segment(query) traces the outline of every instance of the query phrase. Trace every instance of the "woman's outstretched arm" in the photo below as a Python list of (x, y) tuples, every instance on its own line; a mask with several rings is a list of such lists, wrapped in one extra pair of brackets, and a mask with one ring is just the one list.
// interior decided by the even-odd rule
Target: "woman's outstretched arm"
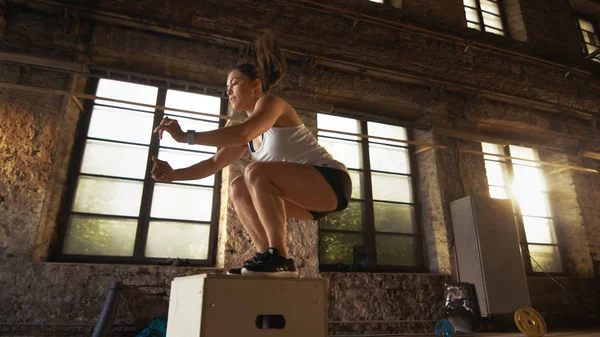
[[(257, 137), (272, 127), (281, 115), (285, 112), (286, 104), (282, 99), (274, 96), (264, 96), (258, 100), (254, 112), (242, 123), (237, 125), (204, 132), (195, 132), (194, 143), (208, 146), (225, 147), (232, 147), (244, 145), (253, 139)], [(174, 139), (179, 142), (186, 142), (186, 133), (182, 131), (177, 121), (166, 117), (154, 131), (160, 135), (165, 131), (169, 132)]]
[(154, 157), (152, 159), (154, 163), (154, 166), (152, 170), (152, 177), (156, 180), (164, 182), (191, 180), (201, 179), (214, 174), (225, 167), (229, 165), (241, 157), (247, 150), (246, 144), (245, 146), (230, 147), (221, 149), (212, 157), (186, 168), (178, 169), (174, 170), (166, 161), (162, 161)]

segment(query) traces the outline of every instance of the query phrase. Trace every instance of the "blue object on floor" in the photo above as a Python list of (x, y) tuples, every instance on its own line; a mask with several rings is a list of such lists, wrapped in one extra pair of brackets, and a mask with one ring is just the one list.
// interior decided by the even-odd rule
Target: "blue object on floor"
[(442, 337), (454, 337), (457, 335), (453, 326), (448, 320), (443, 319), (436, 322), (434, 331), (437, 336)]
[(167, 320), (167, 316), (161, 316), (153, 319), (149, 327), (140, 332), (136, 337), (166, 337)]

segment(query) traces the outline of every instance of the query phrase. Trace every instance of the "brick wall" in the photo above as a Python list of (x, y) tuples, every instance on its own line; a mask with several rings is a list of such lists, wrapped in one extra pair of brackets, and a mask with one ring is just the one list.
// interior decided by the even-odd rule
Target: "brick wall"
[[(527, 33), (528, 41), (534, 45), (539, 56), (548, 56), (559, 59), (574, 61), (581, 57), (580, 40), (573, 16), (571, 15), (572, 11), (568, 1), (524, 1), (520, 3)], [(572, 41), (572, 43), (565, 43), (565, 41)], [(558, 49), (557, 46), (563, 46)]]
[[(73, 336), (88, 335), (100, 311), (108, 288), (112, 281), (121, 281), (128, 286), (127, 294), (121, 302), (117, 324), (123, 324), (130, 334), (136, 330), (134, 325), (158, 314), (165, 314), (169, 302), (165, 296), (174, 277), (202, 272), (215, 272), (215, 269), (179, 268), (170, 267), (53, 263), (45, 262), (56, 231), (56, 218), (64, 196), (66, 174), (79, 111), (73, 101), (57, 96), (6, 89), (0, 97), (0, 205), (0, 285), (3, 290), (0, 294), (0, 334), (15, 335), (34, 333), (46, 333), (57, 325), (68, 326)], [(68, 74), (32, 69), (28, 71), (18, 66), (2, 64), (0, 68), (0, 82), (16, 83), (62, 90), (81, 90), (82, 79)]]
[[(600, 198), (600, 190), (596, 187), (600, 186), (600, 176), (593, 174), (574, 174), (573, 177), (574, 186), (577, 193), (578, 200), (582, 222), (588, 242), (590, 254), (596, 265), (596, 277), (600, 276), (600, 207), (596, 204)], [(596, 169), (600, 168), (597, 161), (587, 159), (580, 162), (588, 167)]]
[(530, 296), (532, 300), (532, 306), (535, 308), (541, 308), (543, 313), (544, 318), (548, 326), (549, 331), (568, 328), (574, 329), (583, 326), (597, 326), (598, 324), (600, 309), (600, 304), (598, 300), (600, 297), (600, 283), (598, 279), (582, 278), (570, 278), (558, 277), (553, 280), (547, 277), (529, 277), (528, 279)]
[[(560, 245), (564, 247), (566, 254), (562, 259), (567, 272), (573, 275), (584, 277), (594, 277), (594, 272), (592, 260), (591, 249), (595, 244), (593, 240), (588, 240), (589, 235), (586, 230), (586, 223), (588, 230), (597, 231), (598, 222), (584, 221), (583, 214), (589, 206), (585, 204), (593, 201), (584, 200), (577, 194), (587, 192), (586, 189), (577, 188), (576, 179), (588, 179), (595, 174), (579, 172), (575, 172), (568, 170), (560, 170), (555, 167), (545, 166), (544, 168), (548, 189), (554, 223)], [(569, 165), (581, 165), (581, 161), (562, 154), (553, 154), (541, 152), (540, 156), (541, 160), (556, 164)], [(581, 244), (588, 241), (588, 244)]]
[(506, 16), (507, 26), (508, 24), (507, 31), (509, 32), (509, 36), (514, 39), (519, 41), (526, 42), (528, 41), (527, 30), (525, 24), (521, 7), (520, 1), (516, 0), (510, 0), (506, 1), (503, 1), (503, 9)]

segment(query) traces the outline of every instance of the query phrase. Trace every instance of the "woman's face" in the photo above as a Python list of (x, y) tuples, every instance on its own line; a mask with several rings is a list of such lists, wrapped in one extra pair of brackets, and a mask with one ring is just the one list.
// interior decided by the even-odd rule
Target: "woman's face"
[(260, 97), (261, 87), (261, 83), (259, 79), (251, 80), (248, 76), (237, 70), (233, 70), (229, 75), (227, 79), (227, 93), (229, 97), (229, 101), (235, 111), (241, 111), (252, 112), (257, 101)]

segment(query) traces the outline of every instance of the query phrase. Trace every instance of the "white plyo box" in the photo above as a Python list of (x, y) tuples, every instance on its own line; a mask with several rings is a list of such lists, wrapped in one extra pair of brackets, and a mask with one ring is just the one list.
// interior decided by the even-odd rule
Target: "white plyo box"
[[(327, 280), (314, 278), (285, 278), (234, 276), (200, 274), (176, 278), (172, 280), (168, 314), (167, 337), (310, 337), (327, 337)], [(261, 315), (281, 315), (286, 320), (283, 329), (261, 329), (257, 327), (257, 318)]]

